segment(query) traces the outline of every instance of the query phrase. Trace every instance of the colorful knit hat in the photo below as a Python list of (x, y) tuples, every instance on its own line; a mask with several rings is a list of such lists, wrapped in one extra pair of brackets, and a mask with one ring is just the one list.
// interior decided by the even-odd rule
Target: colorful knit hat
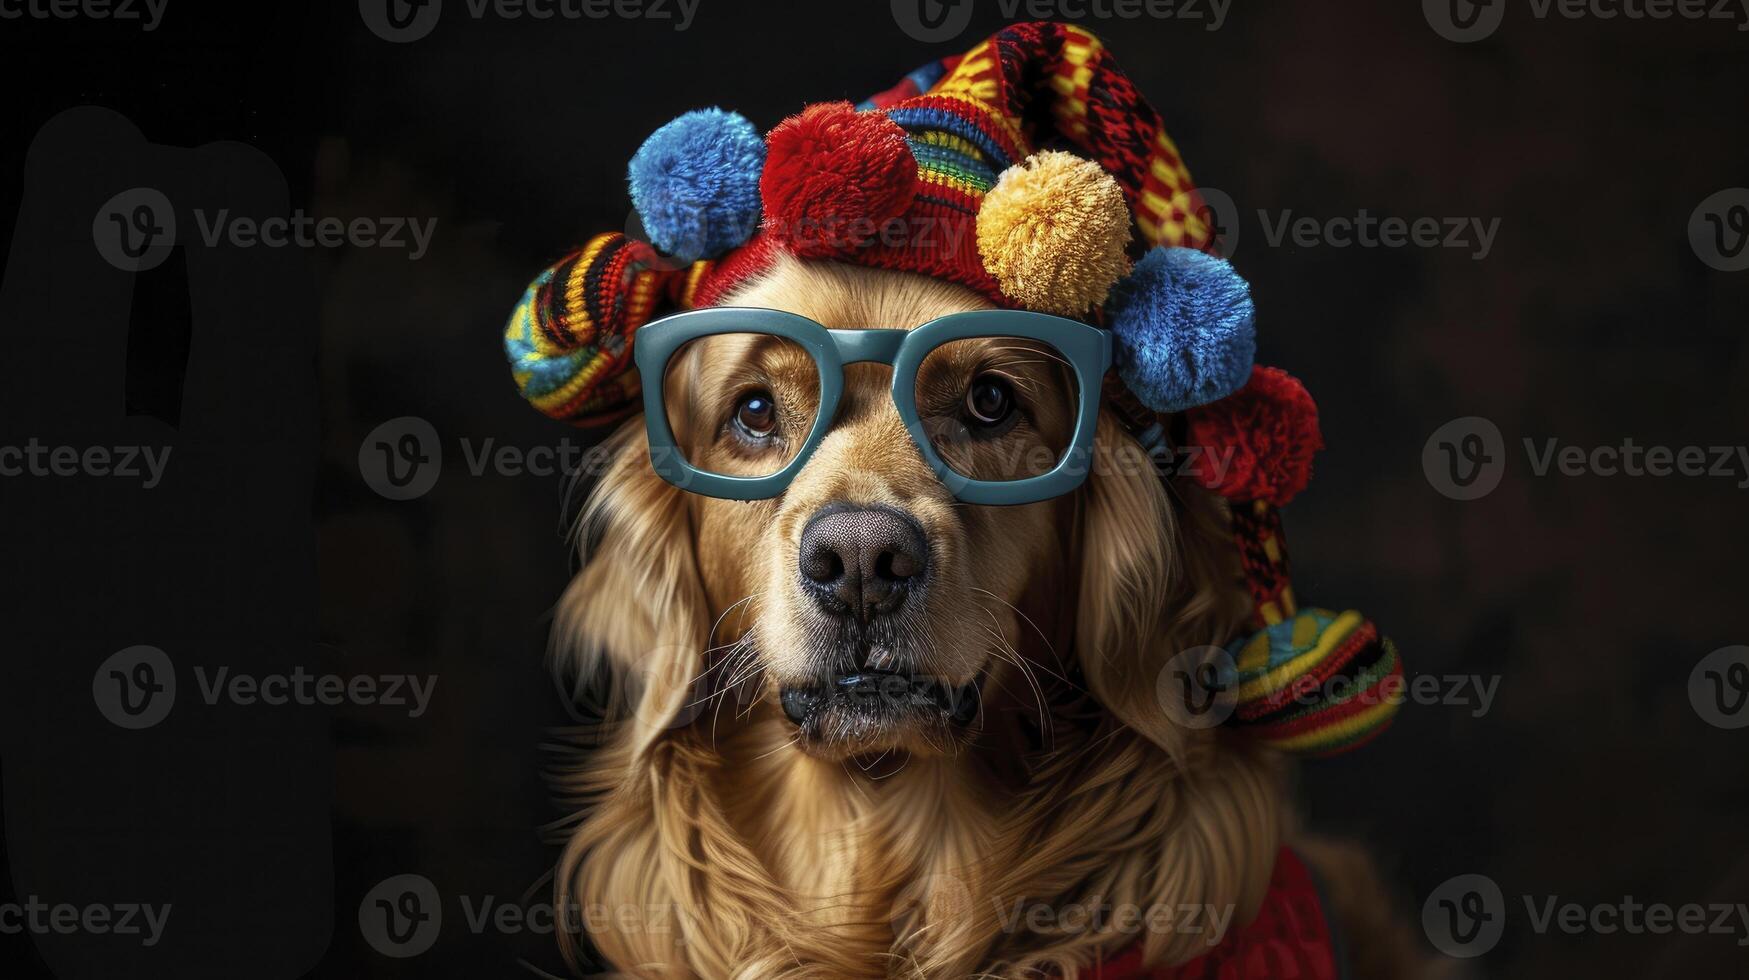
[(1205, 207), (1160, 120), (1095, 36), (1070, 24), (1035, 23), (1010, 26), (965, 54), (931, 64), (858, 108), (843, 102), (816, 104), (782, 122), (763, 141), (747, 119), (717, 108), (688, 112), (658, 129), (635, 155), (628, 170), (631, 195), (651, 247), (619, 232), (600, 235), (537, 279), (513, 318), (505, 341), (524, 396), (554, 418), (584, 426), (613, 423), (636, 410), (639, 389), (629, 353), (632, 333), (651, 317), (660, 298), (683, 307), (712, 305), (786, 254), (918, 273), (966, 285), (999, 306), (1081, 317), (1110, 326), (1119, 342), (1121, 372), (1128, 387), (1156, 410), (1177, 411), (1220, 398), (1244, 384), (1255, 348), (1248, 288), (1225, 261), (1200, 253), (1211, 241)]
[(1397, 667), (1388, 643), (1350, 617), (1294, 609), (1276, 508), (1304, 486), (1318, 439), (1315, 408), (1296, 381), (1273, 369), (1254, 369), (1254, 315), (1248, 286), (1224, 259), (1212, 254), (1207, 210), (1162, 123), (1096, 36), (1070, 24), (1032, 23), (1009, 26), (965, 53), (926, 66), (858, 106), (843, 102), (810, 105), (761, 138), (751, 121), (718, 108), (688, 112), (657, 130), (630, 161), (629, 190), (648, 243), (618, 232), (598, 236), (537, 277), (515, 309), (504, 338), (518, 386), (538, 410), (584, 428), (614, 424), (638, 410), (640, 390), (631, 353), (635, 331), (660, 311), (713, 305), (787, 255), (917, 273), (967, 286), (995, 305), (1076, 317), (1112, 330), (1119, 355), (1106, 399), (1152, 454), (1169, 455), (1168, 430), (1203, 459), (1230, 459), (1231, 465), (1196, 475), (1226, 498), (1257, 610), (1252, 635), (1234, 643), (1240, 693), (1236, 722), (1285, 749), (1320, 752), (1354, 744), (1383, 727), (1395, 705), (1369, 711), (1342, 686), (1296, 681)]

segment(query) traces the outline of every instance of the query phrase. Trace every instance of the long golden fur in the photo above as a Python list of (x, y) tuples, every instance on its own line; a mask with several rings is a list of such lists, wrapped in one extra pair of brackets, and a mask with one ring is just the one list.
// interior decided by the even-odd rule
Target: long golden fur
[[(1230, 639), (1248, 608), (1210, 498), (1193, 483), (1163, 484), (1134, 441), (1108, 416), (1098, 420), (1096, 467), (1080, 491), (1056, 500), (1005, 509), (957, 505), (914, 450), (887, 395), (886, 368), (850, 368), (838, 424), (783, 497), (746, 503), (690, 495), (652, 473), (641, 419), (612, 436), (613, 462), (590, 497), (577, 529), (584, 564), (558, 605), (554, 665), (583, 698), (596, 698), (603, 721), (571, 731), (555, 789), (574, 816), (556, 826), (565, 846), (555, 874), (559, 908), (583, 908), (587, 941), (616, 969), (637, 976), (781, 978), (1065, 976), (1141, 941), (1156, 965), (1193, 959), (1219, 937), (1210, 931), (1038, 928), (1014, 921), (1017, 907), (1211, 907), (1245, 923), (1261, 903), (1278, 846), (1291, 831), (1278, 760), (1224, 733), (1176, 726), (1161, 709), (1157, 682), (1175, 653)], [(987, 670), (983, 731), (957, 745), (913, 732), (879, 744), (799, 747), (773, 696), (773, 679), (802, 668), (804, 626), (791, 596), (801, 521), (827, 501), (843, 499), (907, 507), (943, 554), (921, 666), (958, 682)], [(969, 290), (921, 277), (831, 264), (786, 262), (730, 302), (795, 311), (831, 327), (913, 327), (944, 314), (988, 305)], [(1366, 881), (1340, 891), (1343, 905), (1379, 918), (1380, 890)], [(1371, 975), (1400, 976), (1402, 957), (1390, 956)], [(580, 937), (560, 934), (567, 957), (577, 957)]]

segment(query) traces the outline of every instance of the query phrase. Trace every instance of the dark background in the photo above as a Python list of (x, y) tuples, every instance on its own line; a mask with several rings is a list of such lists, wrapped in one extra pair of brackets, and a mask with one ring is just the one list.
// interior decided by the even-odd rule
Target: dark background
[[(0, 171), (8, 298), (0, 307), (4, 443), (92, 438), (54, 405), (98, 405), (120, 437), (179, 446), (158, 498), (91, 480), (0, 481), (7, 577), (2, 901), (175, 902), (166, 941), (149, 951), (115, 938), (0, 936), (0, 968), (9, 976), (127, 976), (499, 976), (557, 967), (549, 937), (469, 932), (456, 898), (542, 896), (551, 856), (536, 828), (557, 816), (539, 778), (542, 733), (567, 717), (542, 664), (548, 610), (568, 575), (563, 478), (470, 474), (462, 440), (532, 447), (578, 439), (520, 403), (501, 355), (500, 328), (525, 281), (568, 246), (626, 223), (625, 163), (646, 134), (683, 109), (719, 103), (767, 128), (808, 101), (864, 97), (923, 62), (969, 46), (1002, 22), (991, 0), (957, 41), (926, 45), (901, 32), (886, 3), (701, 2), (695, 22), (472, 20), (456, 0), (427, 39), (391, 45), (365, 30), (356, 5), (170, 3), (158, 30), (92, 20), (0, 20), (8, 121)], [(1327, 443), (1313, 486), (1286, 512), (1303, 599), (1364, 609), (1396, 638), (1412, 674), (1499, 677), (1494, 709), (1411, 704), (1387, 737), (1355, 755), (1302, 768), (1303, 813), (1311, 827), (1368, 841), (1417, 922), (1424, 896), (1454, 874), (1487, 873), (1508, 895), (1506, 938), (1472, 970), (1502, 977), (1743, 975), (1739, 936), (1533, 935), (1521, 896), (1583, 902), (1749, 902), (1749, 732), (1713, 728), (1689, 705), (1689, 672), (1711, 650), (1745, 642), (1745, 477), (1534, 477), (1521, 444), (1739, 446), (1749, 437), (1748, 273), (1718, 273), (1698, 260), (1685, 231), (1697, 203), (1749, 179), (1749, 35), (1719, 21), (1537, 20), (1515, 4), (1493, 38), (1457, 45), (1434, 33), (1415, 2), (1237, 3), (1218, 32), (1195, 20), (1089, 20), (1162, 113), (1196, 177), (1239, 203), (1241, 237), (1233, 260), (1256, 290), (1263, 361), (1292, 369), (1319, 399)], [(113, 109), (159, 146), (247, 143), (284, 176), (281, 207), (321, 215), (437, 218), (434, 246), (419, 262), (391, 249), (307, 249), (256, 283), (203, 281), (200, 261), (141, 286), (89, 259), (89, 208), (27, 224), (21, 216), (61, 174), (31, 173), (25, 159), (45, 122), (88, 104)], [(144, 732), (116, 731), (90, 707), (92, 666), (135, 642), (163, 646), (179, 663), (438, 676), (432, 711), (206, 708), (187, 682), (169, 722)], [(1336, 217), (1375, 215), (1499, 218), (1493, 250), (1270, 246), (1256, 212)], [(444, 895), (445, 928), (430, 953), (393, 961), (360, 939), (358, 902), (380, 879), (423, 873)], [(1498, 490), (1472, 503), (1447, 499), (1423, 476), (1422, 449), (1436, 427), (1465, 415), (1497, 423), (1511, 459)], [(446, 464), (432, 492), (412, 501), (384, 500), (359, 478), (359, 444), (384, 420), (425, 418), (439, 434)], [(214, 370), (228, 379), (196, 408), (177, 396)], [(115, 330), (79, 304), (115, 293)], [(217, 434), (188, 421), (196, 412), (226, 416)]]

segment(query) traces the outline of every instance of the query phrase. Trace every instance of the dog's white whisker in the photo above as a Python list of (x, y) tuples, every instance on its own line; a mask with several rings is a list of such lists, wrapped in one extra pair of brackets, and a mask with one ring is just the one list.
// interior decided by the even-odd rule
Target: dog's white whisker
[(992, 592), (973, 585), (972, 591), (988, 596), (1009, 609), (1036, 633), (1047, 650), (1049, 650), (1058, 668), (1057, 672), (1046, 671), (1059, 680), (1068, 681), (1067, 670), (1060, 655), (1049, 638), (1030, 616), (1013, 604)]
[(713, 623), (707, 637), (707, 644), (715, 638), (717, 630), (725, 619), (736, 609), (761, 597), (765, 594), (764, 589), (748, 595), (726, 607)]
[(985, 629), (998, 641), (999, 646), (993, 653), (1006, 662), (1012, 663), (1017, 667), (1028, 684), (1035, 701), (1035, 706), (1038, 712), (1041, 733), (1049, 742), (1054, 743), (1054, 727), (1046, 703), (1045, 695), (1032, 670), (1018, 654), (994, 631)]
[[(1019, 669), (1031, 688), (1039, 716), (1041, 735), (1054, 745), (1054, 727), (1047, 705), (1047, 699), (1032, 667), (1025, 657), (1018, 652), (999, 631), (1000, 624), (991, 609), (980, 604), (980, 608), (991, 620), (992, 626), (985, 628), (997, 642), (999, 646), (998, 655), (1006, 654), (1004, 658), (1015, 664)], [(978, 590), (989, 594), (987, 590)]]

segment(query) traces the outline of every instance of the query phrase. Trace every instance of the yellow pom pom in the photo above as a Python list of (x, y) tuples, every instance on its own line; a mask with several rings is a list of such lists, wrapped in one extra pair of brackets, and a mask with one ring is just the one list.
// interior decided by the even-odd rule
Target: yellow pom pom
[(986, 194), (977, 217), (978, 246), (985, 268), (997, 281), (1005, 295), (1028, 309), (1068, 316), (1079, 316), (1104, 300), (1112, 285), (1129, 271), (1125, 249), (1130, 239), (1131, 216), (1122, 190), (1114, 178), (1096, 163), (1062, 151), (1043, 151), (1004, 171), (995, 187)]

